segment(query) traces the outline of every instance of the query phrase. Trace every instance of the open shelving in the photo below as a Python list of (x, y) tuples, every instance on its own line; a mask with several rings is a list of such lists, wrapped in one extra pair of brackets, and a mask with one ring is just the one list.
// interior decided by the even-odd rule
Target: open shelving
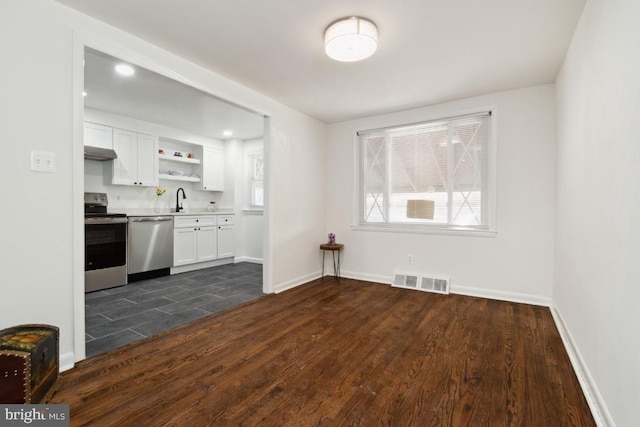
[(163, 174), (159, 174), (159, 179), (178, 181), (193, 182), (200, 182), (201, 178), (197, 177), (178, 175)]
[(191, 164), (199, 164), (201, 163), (200, 159), (193, 158), (189, 158), (184, 155), (181, 157), (173, 155), (168, 154), (164, 153), (166, 154), (158, 154), (158, 158), (161, 160), (165, 160), (175, 162)]

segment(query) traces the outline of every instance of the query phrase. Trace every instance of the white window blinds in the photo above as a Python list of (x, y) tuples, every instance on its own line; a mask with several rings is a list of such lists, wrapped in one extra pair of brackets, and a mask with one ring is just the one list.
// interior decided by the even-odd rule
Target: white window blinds
[(475, 114), (410, 125), (359, 132), (360, 183), (359, 194), (359, 224), (374, 225), (400, 224), (487, 230), (489, 226), (489, 166), (490, 112)]

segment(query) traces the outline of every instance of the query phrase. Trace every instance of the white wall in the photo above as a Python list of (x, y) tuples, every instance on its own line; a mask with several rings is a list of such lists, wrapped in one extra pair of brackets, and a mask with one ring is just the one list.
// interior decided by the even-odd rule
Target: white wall
[(326, 125), (310, 119), (289, 123), (279, 122), (274, 115), (271, 119), (271, 132), (265, 145), (267, 184), (268, 191), (265, 202), (268, 215), (266, 223), (273, 242), (273, 276), (274, 288), (276, 292), (304, 283), (316, 277), (318, 263), (317, 244), (323, 237), (326, 223), (325, 210), (325, 187), (326, 169), (325, 162)]
[[(555, 182), (555, 116), (553, 84), (473, 98), (391, 114), (329, 125), (327, 165), (327, 225), (323, 239), (329, 231), (336, 233), (337, 241), (344, 244), (342, 275), (389, 282), (394, 270), (400, 270), (448, 275), (451, 280), (451, 291), (547, 304), (551, 296), (552, 276)], [(497, 237), (471, 237), (446, 235), (375, 232), (350, 229), (356, 220), (355, 155), (355, 131), (420, 121), (493, 105), (497, 120)], [(406, 254), (414, 254), (415, 265), (406, 265)]]
[[(0, 2), (0, 50), (3, 56), (0, 84), (0, 139), (3, 153), (0, 157), (1, 192), (7, 197), (7, 204), (0, 214), (3, 224), (0, 270), (0, 328), (27, 323), (45, 323), (61, 327), (61, 354), (69, 353), (73, 347), (73, 211), (72, 181), (83, 178), (73, 176), (72, 154), (71, 53), (71, 32), (55, 19), (57, 7), (53, 2), (11, 0)], [(29, 171), (30, 150), (46, 150), (55, 154), (56, 172), (51, 175)], [(62, 362), (68, 364), (71, 356), (67, 354)]]
[(589, 0), (585, 8), (557, 82), (558, 128), (558, 162), (557, 223), (554, 300), (581, 359), (583, 368), (600, 405), (603, 418), (611, 425), (626, 426), (638, 425), (637, 407), (640, 400), (640, 312), (639, 308), (640, 294), (640, 166), (640, 128), (637, 123), (640, 116), (640, 25), (640, 2), (620, 0)]
[[(80, 14), (50, 0), (5, 0), (0, 3), (0, 27), (5, 37), (0, 37), (0, 49), (8, 60), (3, 63), (0, 84), (0, 136), (4, 155), (0, 157), (3, 191), (11, 204), (1, 212), (6, 227), (1, 240), (11, 248), (3, 252), (0, 271), (0, 329), (17, 324), (39, 322), (57, 325), (62, 329), (60, 346), (63, 368), (69, 368), (73, 361), (84, 357), (84, 326), (81, 321), (74, 322), (74, 316), (83, 317), (84, 301), (79, 284), (83, 283), (83, 256), (73, 248), (82, 248), (83, 234), (82, 215), (83, 169), (81, 134), (81, 96), (72, 74), (81, 75), (81, 62), (74, 62), (74, 33), (93, 47), (158, 72), (170, 73), (172, 77), (240, 105), (269, 114), (271, 126), (265, 136), (267, 155), (271, 164), (267, 169), (269, 187), (266, 217), (270, 228), (267, 257), (266, 282), (275, 288), (293, 285), (316, 269), (317, 259), (312, 249), (324, 230), (324, 164), (323, 145), (326, 138), (326, 126), (262, 95), (132, 36)], [(30, 149), (50, 151), (56, 155), (57, 173), (42, 174), (29, 171)], [(47, 219), (43, 221), (43, 206)]]

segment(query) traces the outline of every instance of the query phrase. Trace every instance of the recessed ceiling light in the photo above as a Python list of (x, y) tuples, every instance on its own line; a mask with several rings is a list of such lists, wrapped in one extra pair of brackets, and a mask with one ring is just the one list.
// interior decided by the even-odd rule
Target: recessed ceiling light
[(234, 133), (230, 130), (227, 130), (223, 131), (223, 136), (228, 137), (232, 136), (233, 134)]
[(85, 91), (83, 91), (83, 96), (86, 97), (87, 96), (87, 92)]
[(115, 71), (124, 76), (131, 76), (135, 74), (135, 71), (133, 67), (127, 64), (119, 64), (115, 66)]

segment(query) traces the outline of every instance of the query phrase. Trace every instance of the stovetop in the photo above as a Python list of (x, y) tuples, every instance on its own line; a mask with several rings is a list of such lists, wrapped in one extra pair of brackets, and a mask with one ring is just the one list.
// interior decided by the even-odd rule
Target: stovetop
[(109, 217), (111, 218), (126, 217), (126, 214), (120, 213), (111, 213), (107, 212), (108, 202), (107, 193), (96, 193), (86, 192), (84, 195), (84, 202), (85, 218), (102, 218)]

